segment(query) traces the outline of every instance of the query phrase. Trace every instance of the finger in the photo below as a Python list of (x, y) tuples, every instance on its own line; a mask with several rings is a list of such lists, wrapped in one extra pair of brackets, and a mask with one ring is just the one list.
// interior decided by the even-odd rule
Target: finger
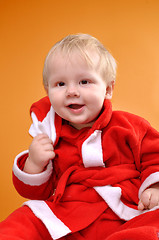
[(158, 205), (159, 201), (158, 196), (156, 194), (152, 194), (151, 197), (149, 207), (149, 209), (151, 209), (156, 206)]
[(53, 146), (53, 143), (51, 139), (47, 138), (43, 138), (39, 140), (39, 143), (42, 145), (48, 145), (49, 144)]
[(144, 206), (145, 209), (148, 209), (150, 203), (151, 193), (147, 190), (145, 190), (141, 195), (140, 201), (141, 201)]
[(43, 145), (43, 149), (46, 151), (53, 151), (54, 149), (52, 144), (48, 143), (47, 143)]
[(142, 202), (141, 203), (141, 199), (138, 204), (138, 210), (142, 211), (143, 209), (144, 211), (144, 206)]
[(48, 138), (48, 135), (47, 134), (41, 133), (42, 134), (38, 134), (38, 135), (33, 138), (36, 139)]
[(54, 151), (48, 151), (44, 154), (47, 154), (44, 156), (46, 156), (48, 160), (50, 160), (54, 159), (55, 155)]
[(52, 140), (47, 136), (49, 135), (44, 134), (40, 134), (38, 135), (37, 135), (34, 139), (38, 141), (42, 144), (50, 143), (53, 144)]

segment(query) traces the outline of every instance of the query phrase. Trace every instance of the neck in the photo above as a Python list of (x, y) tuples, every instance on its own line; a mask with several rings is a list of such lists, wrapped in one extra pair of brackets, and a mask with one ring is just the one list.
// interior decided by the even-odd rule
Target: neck
[(69, 126), (70, 125), (79, 130), (86, 127), (92, 127), (94, 123), (94, 122), (95, 121), (84, 124), (77, 124), (69, 122)]

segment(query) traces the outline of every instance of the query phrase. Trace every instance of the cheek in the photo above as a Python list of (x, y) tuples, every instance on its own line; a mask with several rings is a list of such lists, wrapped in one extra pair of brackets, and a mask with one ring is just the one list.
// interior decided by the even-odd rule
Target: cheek
[(54, 109), (56, 109), (60, 106), (61, 102), (61, 95), (55, 91), (50, 91), (49, 93), (48, 91), (48, 96), (50, 100), (51, 104)]
[(96, 112), (98, 114), (101, 110), (102, 109), (105, 98), (105, 92), (104, 91), (102, 92), (98, 92), (96, 95), (92, 96), (91, 101), (93, 102), (91, 104), (94, 112)]
[(105, 101), (106, 91), (102, 89), (103, 90), (98, 89), (94, 90), (96, 91), (90, 92), (90, 94), (87, 94), (85, 95), (88, 101), (92, 101), (92, 104), (93, 102), (96, 106), (96, 104), (100, 104), (103, 103), (104, 99)]

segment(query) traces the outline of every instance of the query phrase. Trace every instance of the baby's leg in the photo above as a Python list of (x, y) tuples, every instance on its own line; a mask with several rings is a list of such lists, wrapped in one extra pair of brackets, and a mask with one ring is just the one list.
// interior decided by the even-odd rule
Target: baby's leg
[(159, 240), (159, 210), (154, 210), (156, 211), (151, 211), (140, 215), (136, 217), (124, 224), (113, 234), (106, 238), (108, 240), (134, 240), (138, 239), (151, 240)]
[(0, 223), (0, 239), (3, 240), (9, 240), (7, 239), (16, 240), (29, 240), (33, 239), (40, 240), (46, 239), (44, 240), (52, 240), (51, 236), (50, 235), (45, 227), (41, 221), (37, 218), (35, 216), (32, 212), (27, 206), (23, 206), (15, 211), (10, 215), (5, 220)]

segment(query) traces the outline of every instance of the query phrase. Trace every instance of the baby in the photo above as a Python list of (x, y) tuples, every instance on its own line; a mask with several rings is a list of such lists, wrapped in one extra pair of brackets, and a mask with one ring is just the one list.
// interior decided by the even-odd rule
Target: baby
[(87, 34), (77, 34), (68, 36), (55, 44), (46, 57), (43, 73), (43, 81), (47, 96), (32, 105), (31, 110), (32, 124), (29, 131), (33, 138), (32, 142), (28, 150), (21, 153), (16, 157), (13, 168), (13, 181), (16, 189), (23, 197), (31, 199), (13, 213), (4, 221), (0, 225), (0, 239), (4, 240), (8, 239), (34, 239), (38, 240), (63, 239), (111, 240), (120, 239), (158, 239), (159, 225), (158, 221), (159, 185), (159, 133), (155, 130), (142, 118), (126, 112), (118, 111), (112, 111), (111, 101), (116, 75), (116, 63), (113, 57), (97, 39)]

